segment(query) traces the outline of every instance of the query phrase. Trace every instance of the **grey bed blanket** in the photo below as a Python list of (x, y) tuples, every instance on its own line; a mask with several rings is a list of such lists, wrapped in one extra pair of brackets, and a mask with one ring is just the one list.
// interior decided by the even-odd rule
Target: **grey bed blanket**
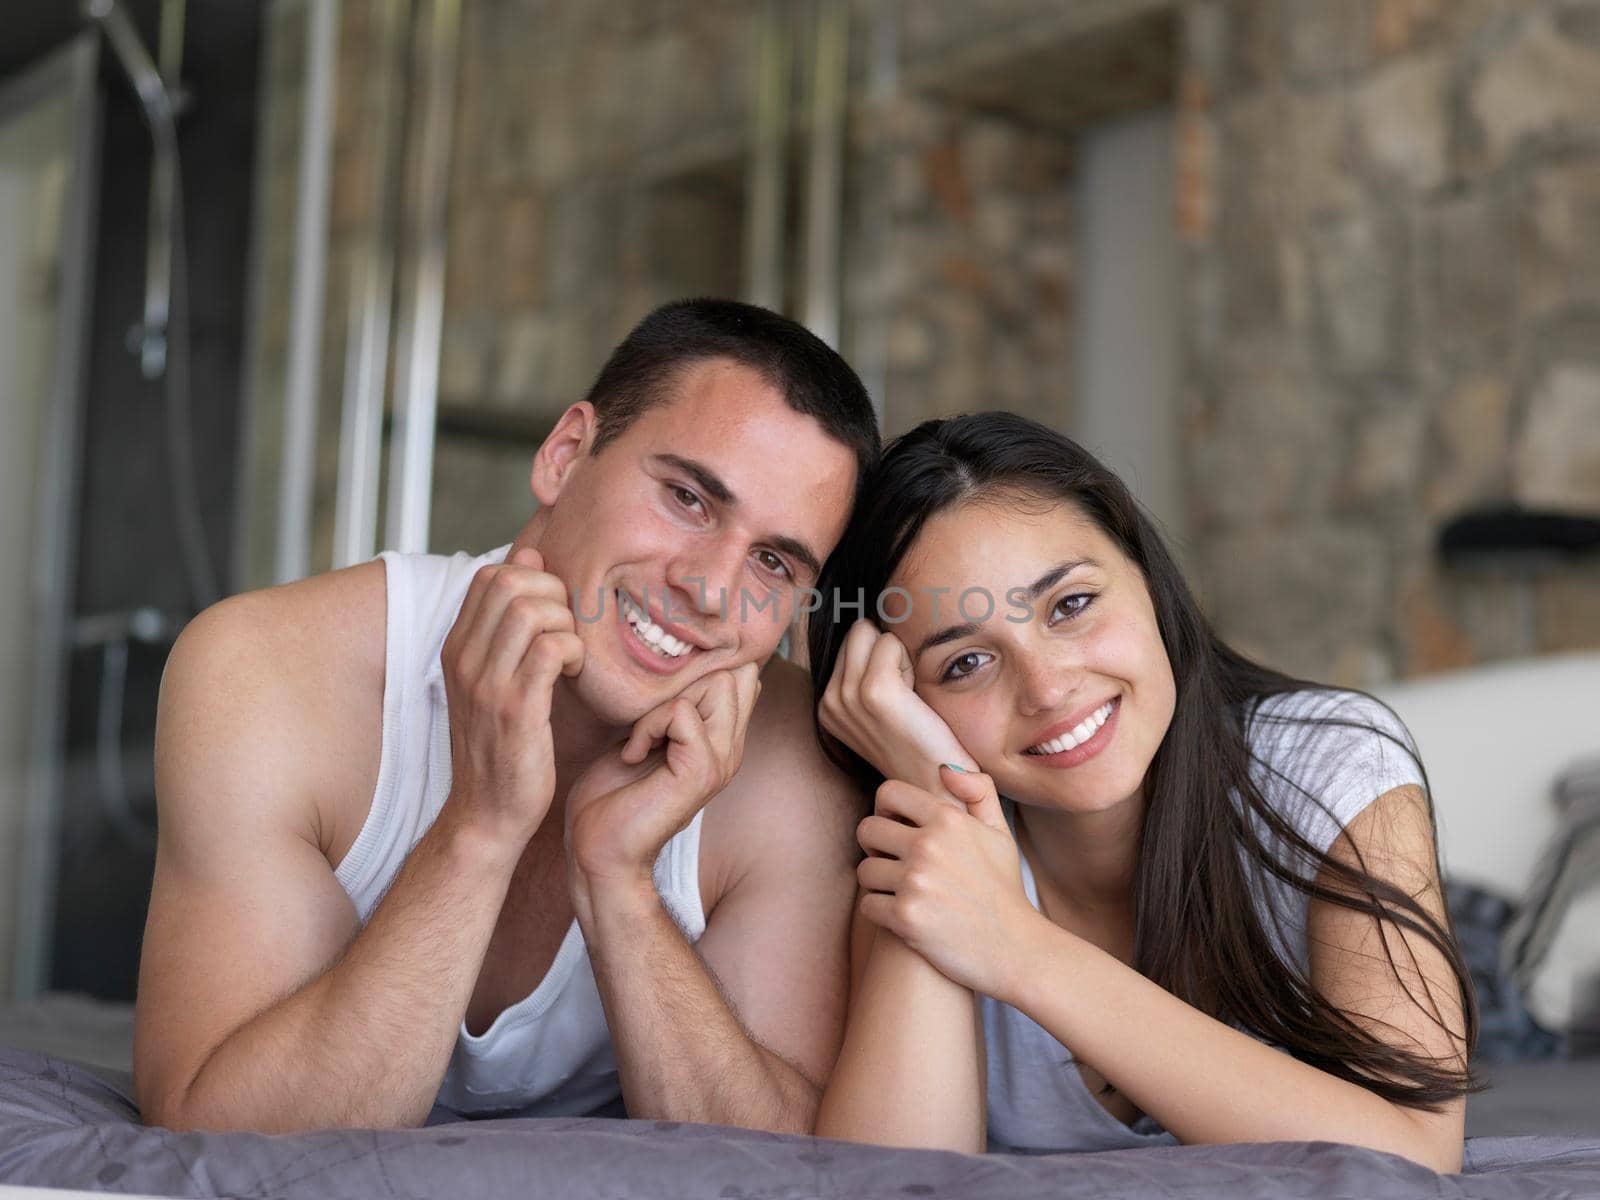
[(1600, 1137), (1475, 1138), (1468, 1141), (1468, 1174), (1441, 1177), (1393, 1156), (1325, 1143), (1183, 1147), (1038, 1157), (985, 1156), (894, 1150), (708, 1126), (639, 1121), (506, 1119), (436, 1125), (408, 1132), (343, 1131), (276, 1137), (247, 1134), (175, 1134), (138, 1125), (124, 1079), (36, 1053), (0, 1049), (0, 1184), (193, 1197), (426, 1197), (467, 1198), (707, 1197), (716, 1200), (787, 1200), (804, 1197), (961, 1197), (1024, 1200), (1031, 1197), (1176, 1197), (1196, 1198), (1333, 1197), (1600, 1197)]

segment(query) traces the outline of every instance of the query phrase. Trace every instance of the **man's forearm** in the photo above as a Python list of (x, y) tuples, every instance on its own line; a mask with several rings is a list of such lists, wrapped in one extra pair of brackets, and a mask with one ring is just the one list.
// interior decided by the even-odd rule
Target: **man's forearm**
[(445, 1071), (520, 849), (498, 846), (442, 817), (417, 844), (367, 925), (333, 966), (320, 976), (242, 1025), (213, 1050), (187, 1085), (171, 1096), (143, 1097), (146, 1121), (176, 1128), (237, 1129), (282, 1132), (331, 1127), (400, 1127), (420, 1124), (428, 1114)]
[(733, 1125), (772, 1131), (811, 1132), (819, 1090), (794, 1067), (755, 1041), (739, 1022), (706, 966), (648, 883), (623, 891), (585, 897), (577, 906), (617, 1059), (625, 1101), (630, 1117)]

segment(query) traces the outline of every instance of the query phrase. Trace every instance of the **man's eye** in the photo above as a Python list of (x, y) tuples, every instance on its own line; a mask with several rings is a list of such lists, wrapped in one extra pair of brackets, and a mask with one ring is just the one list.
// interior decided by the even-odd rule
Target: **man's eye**
[(781, 557), (771, 551), (765, 550), (758, 550), (756, 556), (764, 569), (776, 573), (789, 574), (787, 565)]
[(958, 656), (952, 660), (941, 677), (941, 681), (955, 681), (969, 676), (982, 666), (984, 661), (988, 656), (976, 651), (971, 651)]
[(701, 508), (702, 504), (697, 494), (690, 490), (679, 485), (668, 485), (671, 492), (680, 505), (686, 508), (695, 509)]

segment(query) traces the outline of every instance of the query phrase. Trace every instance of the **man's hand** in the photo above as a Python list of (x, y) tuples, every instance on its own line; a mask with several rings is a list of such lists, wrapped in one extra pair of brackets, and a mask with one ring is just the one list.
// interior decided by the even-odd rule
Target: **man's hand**
[(625, 742), (596, 761), (573, 787), (566, 800), (566, 841), (574, 889), (617, 883), (649, 884), (656, 857), (670, 838), (688, 825), (696, 813), (732, 779), (740, 767), (748, 722), (761, 687), (757, 665), (750, 663), (731, 671), (716, 671), (694, 682), (678, 696), (643, 715)]
[(892, 633), (879, 631), (870, 621), (858, 620), (848, 633), (818, 710), (821, 725), (885, 776), (929, 788), (939, 788), (938, 765), (948, 762), (974, 772), (979, 768), (948, 726), (913, 690), (913, 666), (904, 644)]
[(563, 582), (543, 569), (543, 558), (533, 549), (519, 549), (503, 564), (485, 566), (476, 573), (441, 652), (448, 703), (454, 782), (444, 810), (461, 822), (520, 848), (537, 830), (551, 805), (556, 781), (550, 717), (552, 692), (558, 675), (576, 676), (584, 658)]

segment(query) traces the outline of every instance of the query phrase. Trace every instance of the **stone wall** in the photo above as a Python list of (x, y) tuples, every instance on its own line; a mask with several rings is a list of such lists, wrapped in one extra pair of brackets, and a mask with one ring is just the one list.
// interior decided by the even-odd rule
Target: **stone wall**
[(462, 49), (449, 203), (448, 266), (440, 386), (440, 404), (507, 413), (531, 434), (512, 440), (442, 438), (435, 472), (433, 542), (435, 548), (486, 548), (510, 538), (533, 510), (527, 477), (538, 429), (583, 396), (612, 346), (652, 307), (687, 294), (738, 295), (743, 218), (743, 162), (755, 4), (750, 0), (682, 0), (605, 4), (576, 0), (468, 0), (463, 6)]
[(1017, 411), (1059, 428), (1070, 418), (1072, 327), (1070, 278), (1073, 253), (1073, 167), (1071, 143), (1059, 136), (965, 108), (942, 98), (906, 94), (879, 108), (865, 107), (858, 113), (852, 159), (853, 202), (871, 209), (879, 219), (855, 224), (845, 249), (844, 351), (880, 398), (885, 435), (899, 434), (925, 419), (983, 407)]
[[(888, 8), (862, 0), (854, 8), (841, 343), (883, 405), (888, 434), (953, 410), (1010, 407), (1072, 432), (1074, 118), (1052, 80), (1071, 81), (1079, 108), (1112, 94), (1120, 106), (1175, 102), (1180, 124), (1176, 218), (1185, 243), (1183, 429), (1191, 511), (1185, 556), (1222, 631), (1245, 648), (1294, 671), (1356, 684), (1533, 652), (1600, 646), (1600, 568), (1565, 564), (1442, 570), (1433, 548), (1440, 524), (1469, 507), (1515, 502), (1600, 511), (1600, 2), (1563, 0), (1017, 0)], [(528, 514), (526, 471), (538, 427), (583, 393), (611, 344), (654, 304), (680, 294), (739, 292), (756, 0), (465, 0), (450, 205), (441, 405), (514, 418), (501, 440), (441, 435), (435, 479), (434, 546), (480, 549), (508, 537)], [(373, 0), (346, 0), (324, 385), (329, 410), (342, 385), (345, 250), (368, 219), (363, 107), (347, 81), (363, 78)], [(329, 521), (336, 424), (325, 421), (318, 516)], [(296, 81), (292, 55), (275, 74), (280, 91)]]
[(1209, 605), (1227, 636), (1289, 669), (1359, 683), (1529, 653), (1600, 646), (1600, 567), (1502, 562), (1471, 570), (1442, 570), (1433, 547), (1441, 524), (1468, 508), (1516, 503), (1600, 512), (1600, 4), (1556, 0), (1211, 0), (1186, 6), (1179, 216), (1188, 247), (1186, 413), (1195, 558)]

